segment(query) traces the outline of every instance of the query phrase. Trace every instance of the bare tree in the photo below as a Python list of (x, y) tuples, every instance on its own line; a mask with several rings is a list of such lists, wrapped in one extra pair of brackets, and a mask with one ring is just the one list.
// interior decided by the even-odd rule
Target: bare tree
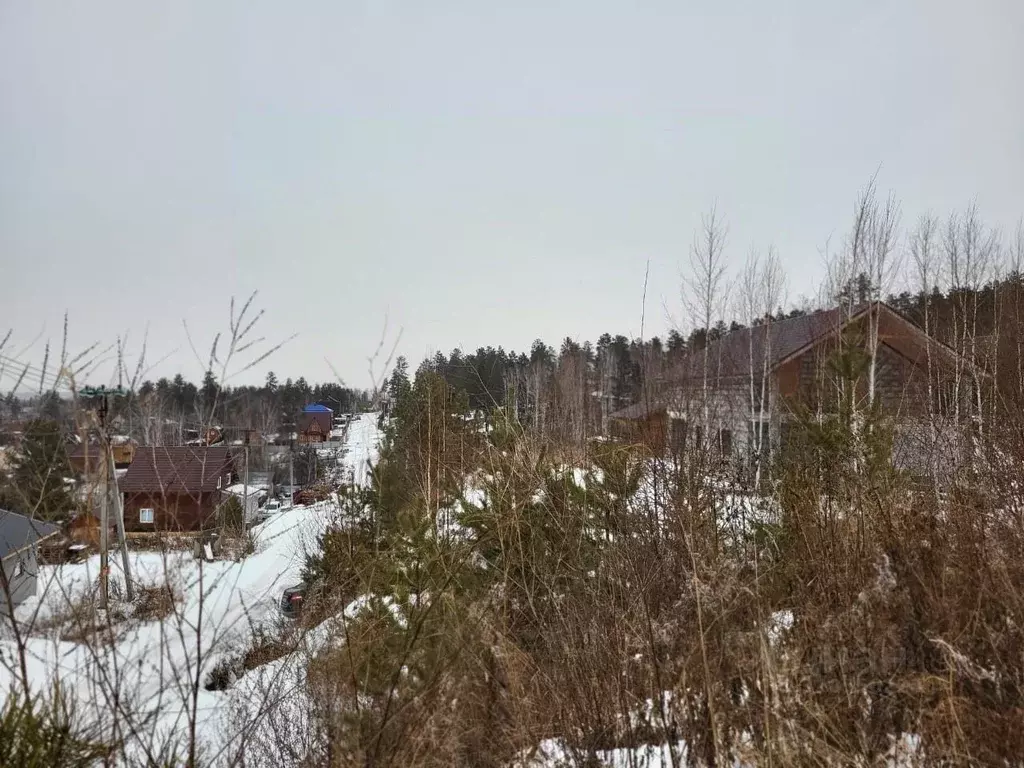
[(943, 246), (949, 290), (952, 297), (951, 335), (953, 348), (957, 352), (952, 395), (955, 419), (959, 424), (963, 402), (970, 402), (977, 427), (981, 429), (981, 386), (978, 374), (980, 362), (978, 352), (979, 295), (982, 288), (991, 277), (998, 255), (998, 234), (982, 223), (976, 204), (972, 204), (963, 214), (950, 213), (943, 234)]
[[(749, 417), (753, 431), (754, 477), (755, 487), (759, 487), (763, 460), (765, 432), (762, 425), (772, 418), (772, 395), (770, 383), (770, 370), (772, 355), (772, 332), (773, 312), (782, 302), (785, 283), (785, 278), (781, 263), (773, 247), (769, 247), (767, 255), (763, 260), (756, 249), (751, 250), (741, 276), (737, 304), (743, 322), (751, 325), (748, 335), (748, 372)], [(764, 338), (760, 347), (760, 358), (755, 358), (755, 337)]]
[[(916, 228), (909, 238), (909, 250), (923, 304), (922, 312), (926, 343), (926, 368), (929, 428), (929, 453), (934, 454), (938, 436), (936, 392), (936, 373), (933, 356), (931, 298), (938, 281), (938, 252), (939, 224), (938, 219), (928, 213), (920, 217)], [(937, 469), (931, 461), (933, 476)]]
[[(714, 205), (709, 212), (702, 216), (700, 229), (695, 233), (691, 247), (688, 277), (684, 280), (683, 293), (683, 302), (695, 327), (703, 327), (710, 343), (710, 334), (714, 321), (723, 314), (727, 297), (725, 281), (726, 267), (724, 251), (728, 229)], [(702, 377), (702, 405), (704, 428), (707, 429), (710, 423), (710, 375), (709, 343), (705, 343), (703, 354)]]

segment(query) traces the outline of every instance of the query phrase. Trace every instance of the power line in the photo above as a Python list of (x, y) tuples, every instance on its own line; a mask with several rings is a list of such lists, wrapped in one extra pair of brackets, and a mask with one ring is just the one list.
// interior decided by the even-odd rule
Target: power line
[[(61, 377), (60, 371), (51, 374), (36, 366), (6, 355), (0, 354), (0, 361), (3, 365), (0, 369), (0, 374), (4, 374), (17, 380), (26, 380), (37, 386), (42, 384), (43, 388), (55, 387)], [(8, 372), (7, 365), (13, 366), (15, 370)], [(52, 381), (47, 386), (47, 379), (52, 375)]]

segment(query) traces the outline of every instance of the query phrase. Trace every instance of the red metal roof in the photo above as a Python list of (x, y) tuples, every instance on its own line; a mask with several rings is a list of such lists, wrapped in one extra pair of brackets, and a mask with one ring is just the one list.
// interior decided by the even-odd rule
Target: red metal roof
[(202, 446), (164, 447), (143, 446), (137, 449), (134, 460), (119, 483), (121, 492), (189, 493), (210, 492), (215, 490), (225, 474), (233, 471), (234, 466), (230, 451), (227, 447), (219, 446), (206, 447)]

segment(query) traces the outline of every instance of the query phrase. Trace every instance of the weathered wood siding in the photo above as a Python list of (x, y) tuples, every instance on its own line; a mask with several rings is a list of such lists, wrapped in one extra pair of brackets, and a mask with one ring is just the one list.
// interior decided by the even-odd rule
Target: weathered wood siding
[[(211, 529), (217, 526), (216, 512), (221, 500), (221, 491), (193, 494), (155, 494), (145, 493), (125, 494), (124, 505), (125, 529), (133, 532), (172, 531), (193, 531)], [(155, 511), (153, 524), (140, 522), (140, 509), (151, 508)]]

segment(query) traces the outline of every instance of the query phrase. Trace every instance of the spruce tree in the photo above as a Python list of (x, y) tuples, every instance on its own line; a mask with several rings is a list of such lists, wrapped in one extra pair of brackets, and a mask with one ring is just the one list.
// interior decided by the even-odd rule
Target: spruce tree
[(54, 421), (36, 420), (27, 424), (21, 447), (13, 463), (12, 479), (3, 492), (3, 506), (31, 517), (46, 520), (56, 520), (64, 517), (73, 509), (74, 502), (63, 481), (71, 474), (64, 439), (58, 424)]

